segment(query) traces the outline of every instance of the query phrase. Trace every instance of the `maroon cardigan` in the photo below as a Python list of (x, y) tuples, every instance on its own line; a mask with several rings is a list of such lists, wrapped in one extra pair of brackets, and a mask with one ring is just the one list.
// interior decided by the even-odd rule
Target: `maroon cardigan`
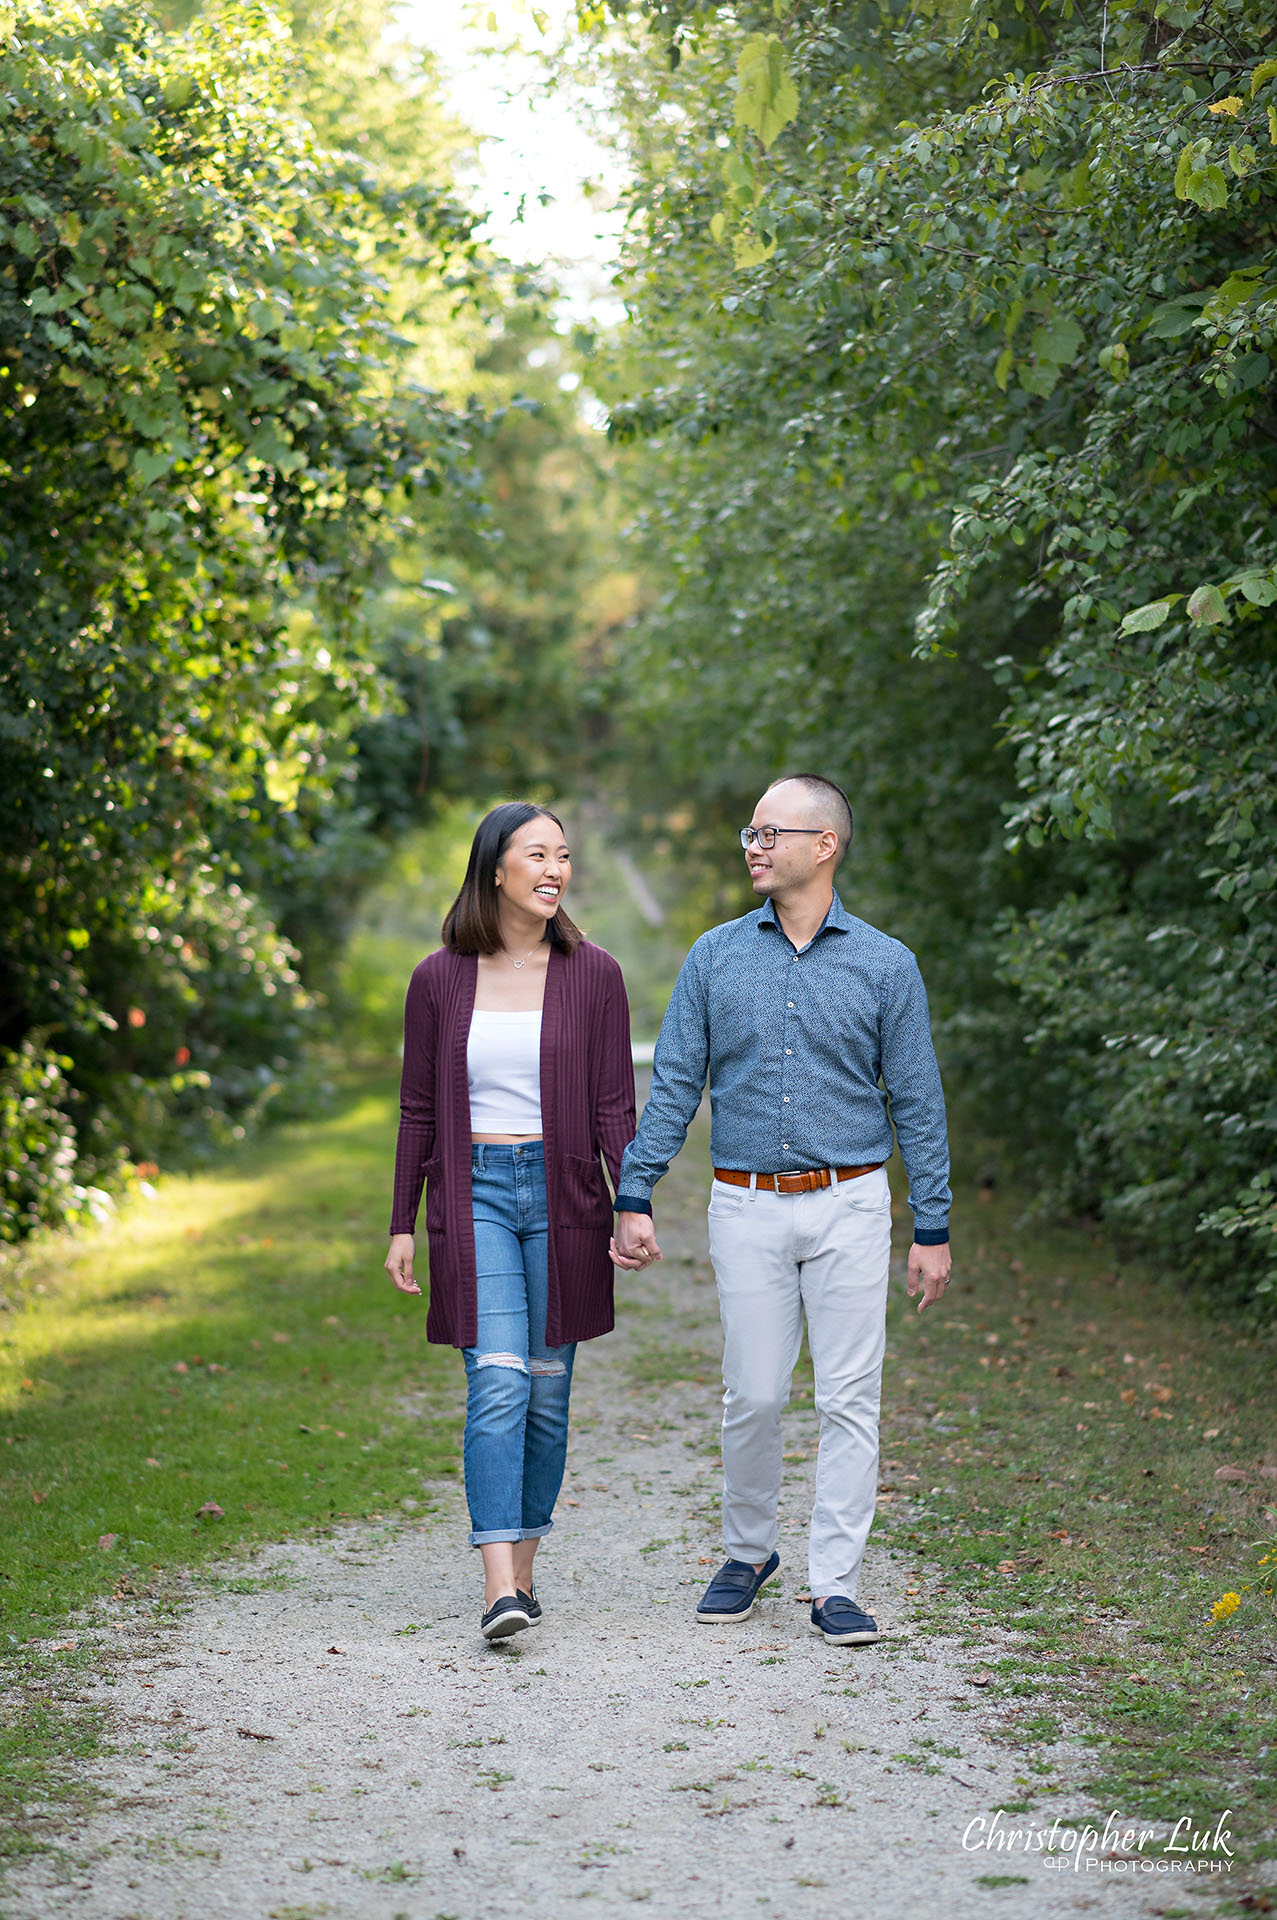
[[(613, 1328), (613, 1270), (609, 1255), (613, 1207), (600, 1162), (601, 1152), (616, 1188), (623, 1151), (635, 1134), (635, 1098), (628, 1005), (620, 967), (604, 949), (583, 941), (571, 955), (550, 951), (542, 1012), (540, 1076), (549, 1227), (547, 1345), (556, 1346), (600, 1336)], [(464, 1348), (477, 1342), (476, 1280), (471, 1181), (472, 1149), (466, 1049), (477, 984), (477, 959), (442, 948), (416, 966), (407, 992), (401, 1100), (391, 1233), (413, 1233), (425, 1179), (430, 1288), (427, 1339)]]

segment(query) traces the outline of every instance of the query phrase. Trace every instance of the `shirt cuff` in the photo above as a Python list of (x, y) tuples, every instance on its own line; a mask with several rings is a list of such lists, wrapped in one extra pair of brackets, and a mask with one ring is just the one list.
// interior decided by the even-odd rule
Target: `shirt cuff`
[(923, 1246), (943, 1245), (949, 1242), (949, 1231), (947, 1227), (941, 1228), (927, 1229), (915, 1227), (913, 1238), (915, 1244)]
[(623, 1194), (618, 1194), (614, 1201), (614, 1212), (626, 1211), (651, 1217), (652, 1213), (651, 1201)]

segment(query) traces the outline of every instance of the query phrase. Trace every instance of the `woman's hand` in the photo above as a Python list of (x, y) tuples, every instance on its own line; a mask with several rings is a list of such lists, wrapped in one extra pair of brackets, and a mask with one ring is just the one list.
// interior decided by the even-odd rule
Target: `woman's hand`
[(413, 1234), (398, 1234), (392, 1236), (384, 1265), (398, 1290), (406, 1294), (421, 1295), (421, 1289), (413, 1278), (415, 1242)]

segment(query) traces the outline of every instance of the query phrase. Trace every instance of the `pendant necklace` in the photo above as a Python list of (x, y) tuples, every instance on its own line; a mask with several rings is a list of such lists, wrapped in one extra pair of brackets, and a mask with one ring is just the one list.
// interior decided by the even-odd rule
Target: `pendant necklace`
[(511, 956), (511, 963), (515, 970), (521, 970), (526, 964), (532, 953), (542, 944), (542, 940), (538, 940), (533, 949), (529, 950), (521, 960), (515, 960)]

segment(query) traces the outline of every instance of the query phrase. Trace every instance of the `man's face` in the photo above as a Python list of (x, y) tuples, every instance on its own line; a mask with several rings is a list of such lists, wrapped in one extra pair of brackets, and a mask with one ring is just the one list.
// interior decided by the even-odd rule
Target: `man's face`
[[(756, 842), (745, 849), (745, 858), (755, 893), (763, 898), (781, 894), (810, 880), (819, 866), (829, 864), (818, 857), (822, 841), (817, 833), (805, 831), (780, 833), (771, 849), (762, 849)], [(826, 824), (812, 816), (810, 799), (802, 788), (790, 783), (783, 783), (764, 794), (755, 808), (750, 822), (757, 830), (766, 827), (811, 829)]]

